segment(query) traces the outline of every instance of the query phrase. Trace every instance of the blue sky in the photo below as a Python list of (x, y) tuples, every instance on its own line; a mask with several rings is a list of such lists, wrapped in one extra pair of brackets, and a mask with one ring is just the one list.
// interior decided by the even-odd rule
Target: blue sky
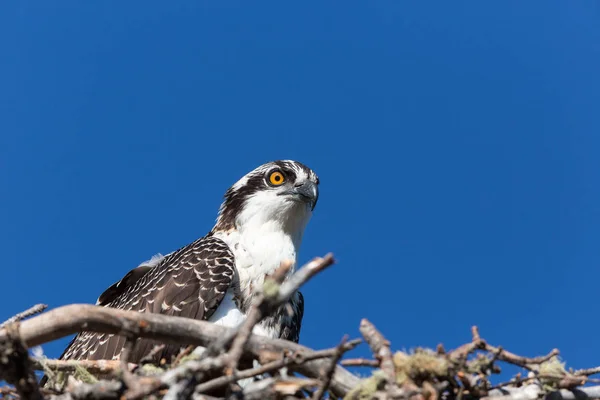
[[(600, 160), (600, 6), (595, 2), (336, 2), (311, 4), (222, 2), (3, 2), (0, 6), (0, 186), (0, 248), (3, 255), (1, 320), (42, 301), (54, 308), (68, 303), (94, 302), (99, 293), (140, 262), (159, 252), (167, 253), (203, 235), (212, 227), (223, 193), (238, 178), (261, 163), (275, 159), (296, 159), (312, 167), (321, 176), (320, 200), (303, 242), (301, 261), (333, 251), (339, 263), (305, 286), (306, 310), (301, 343), (318, 348), (335, 345), (344, 334), (357, 335), (361, 317), (373, 321), (397, 349), (444, 344), (448, 349), (470, 339), (469, 327), (476, 323), (487, 340), (531, 357), (559, 347), (568, 366), (587, 367), (599, 364), (598, 282), (600, 278)], [(48, 356), (58, 357), (68, 339), (43, 346)], [(353, 354), (368, 355), (365, 347)]]

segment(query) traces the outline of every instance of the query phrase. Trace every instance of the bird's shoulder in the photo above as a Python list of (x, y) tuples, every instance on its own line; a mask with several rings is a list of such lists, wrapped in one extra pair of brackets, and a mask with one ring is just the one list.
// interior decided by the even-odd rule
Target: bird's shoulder
[[(100, 305), (120, 309), (184, 317), (202, 320), (209, 319), (223, 300), (227, 291), (234, 281), (235, 273), (235, 258), (227, 243), (209, 234), (165, 256), (152, 265), (144, 264), (130, 271), (119, 281), (106, 290), (99, 298)], [(76, 336), (62, 355), (60, 359), (115, 359), (119, 357), (125, 342), (125, 337), (109, 334), (102, 334), (91, 332), (83, 332)], [(155, 343), (146, 339), (140, 339), (130, 357), (132, 362), (137, 362), (150, 351)], [(156, 355), (156, 359), (164, 358), (168, 359), (179, 351), (179, 345), (169, 345), (160, 353)]]
[[(197, 290), (206, 307), (205, 311), (209, 311), (211, 305), (205, 303), (210, 298), (222, 294), (233, 280), (235, 269), (235, 256), (227, 244), (222, 239), (209, 234), (169, 254), (151, 260), (131, 270), (121, 279), (109, 287), (99, 296), (97, 304), (112, 307), (128, 309), (135, 308), (133, 303), (141, 297), (152, 300), (161, 293), (166, 294), (190, 290)], [(160, 304), (149, 308), (154, 308)]]

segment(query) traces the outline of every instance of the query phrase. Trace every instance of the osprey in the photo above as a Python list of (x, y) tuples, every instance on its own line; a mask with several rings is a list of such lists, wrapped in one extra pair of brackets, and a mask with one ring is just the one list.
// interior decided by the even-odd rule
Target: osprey
[[(261, 287), (265, 276), (275, 271), (283, 260), (291, 260), (295, 264), (305, 228), (317, 203), (319, 179), (313, 170), (298, 162), (290, 160), (280, 160), (261, 165), (243, 177), (226, 191), (214, 227), (203, 237), (165, 256), (158, 256), (132, 270), (101, 294), (96, 304), (120, 309), (187, 317), (232, 327), (239, 325), (245, 318), (254, 296)], [(290, 300), (254, 328), (256, 334), (298, 342), (304, 308), (303, 295), (298, 290)], [(118, 359), (125, 343), (125, 338), (117, 335), (82, 332), (73, 339), (60, 358), (65, 359)], [(138, 363), (157, 343), (148, 339), (139, 339), (128, 361)], [(167, 345), (153, 360), (165, 359), (168, 363), (181, 349), (180, 345)]]

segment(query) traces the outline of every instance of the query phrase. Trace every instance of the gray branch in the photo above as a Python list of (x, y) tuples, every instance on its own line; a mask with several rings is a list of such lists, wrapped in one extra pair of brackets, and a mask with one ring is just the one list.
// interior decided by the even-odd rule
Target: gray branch
[[(214, 341), (232, 333), (232, 329), (207, 322), (181, 317), (169, 316), (152, 313), (142, 313), (84, 304), (77, 304), (60, 307), (21, 322), (19, 329), (19, 335), (28, 348), (36, 346), (82, 331), (89, 331), (127, 336), (131, 335), (158, 340), (162, 342), (180, 345), (192, 344), (207, 347)], [(255, 335), (251, 335), (246, 348), (253, 356), (258, 357), (262, 351), (280, 352), (284, 351), (311, 354), (313, 350), (289, 341), (278, 339), (272, 339)], [(359, 378), (340, 366), (336, 366), (331, 383), (331, 389), (337, 396), (343, 396), (359, 382)], [(296, 365), (290, 365), (290, 369), (312, 378), (318, 379), (321, 370), (326, 370), (329, 360), (317, 359)], [(6, 329), (0, 329), (0, 341), (8, 336)]]

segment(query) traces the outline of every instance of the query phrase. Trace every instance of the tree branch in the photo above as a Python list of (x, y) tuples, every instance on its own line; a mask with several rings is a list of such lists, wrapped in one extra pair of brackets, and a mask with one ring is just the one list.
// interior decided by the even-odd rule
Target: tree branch
[(38, 304), (8, 319), (4, 322), (0, 324), (0, 328), (3, 328), (12, 323), (20, 321), (25, 319), (29, 317), (40, 313), (44, 311), (48, 306), (45, 304)]
[(317, 257), (300, 269), (286, 281), (284, 280), (292, 265), (290, 262), (282, 264), (271, 277), (267, 277), (262, 291), (255, 300), (244, 323), (239, 327), (234, 339), (226, 362), (231, 374), (236, 368), (245, 346), (255, 325), (283, 304), (287, 303), (296, 291), (311, 278), (329, 266), (333, 265), (335, 261), (332, 254), (330, 253), (323, 258)]
[[(39, 345), (82, 331), (90, 331), (123, 335), (136, 334), (140, 337), (155, 339), (166, 343), (182, 345), (191, 344), (207, 347), (213, 342), (232, 333), (233, 329), (202, 321), (187, 318), (150, 313), (142, 313), (84, 304), (75, 304), (54, 309), (20, 323), (19, 334), (26, 346), (31, 347)], [(310, 349), (289, 341), (278, 339), (271, 339), (251, 334), (246, 348), (257, 358), (262, 351), (283, 352), (281, 351), (312, 353)], [(359, 382), (359, 378), (338, 365), (335, 370), (330, 389), (337, 395), (342, 396)], [(303, 364), (290, 366), (291, 369), (312, 378), (318, 378), (320, 369), (326, 368), (327, 360), (312, 360)], [(7, 337), (7, 329), (0, 329), (0, 340)]]
[(0, 380), (5, 380), (9, 383), (14, 385), (18, 394), (23, 399), (30, 400), (41, 400), (42, 396), (28, 354), (27, 349), (19, 336), (18, 329), (18, 322), (14, 322), (7, 325), (3, 330), (6, 334), (0, 337)]

